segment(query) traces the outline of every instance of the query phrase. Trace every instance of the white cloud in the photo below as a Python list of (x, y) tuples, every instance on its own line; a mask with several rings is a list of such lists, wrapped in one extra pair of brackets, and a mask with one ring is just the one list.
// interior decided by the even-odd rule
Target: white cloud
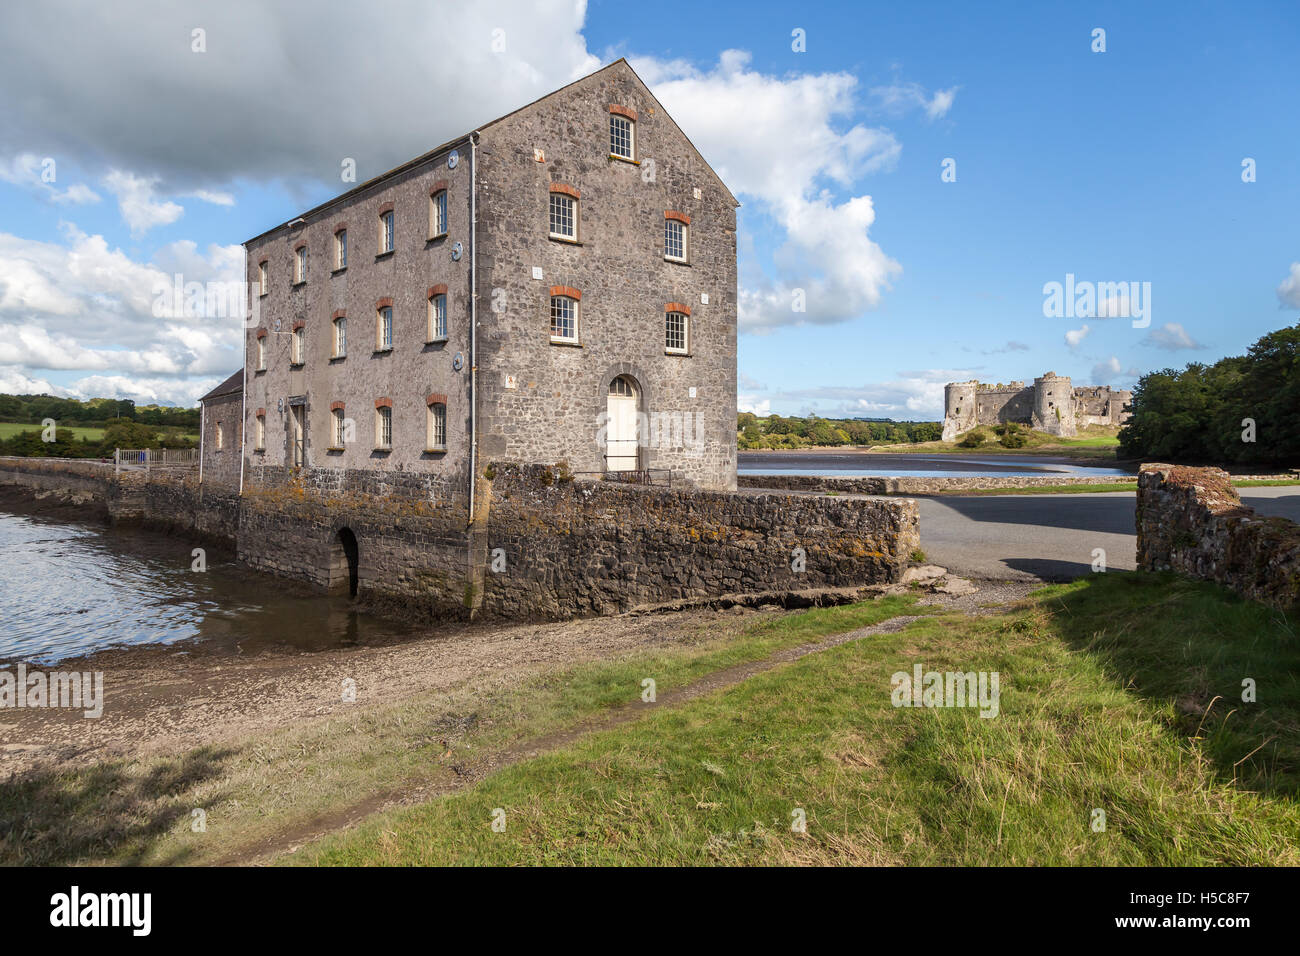
[(61, 190), (57, 187), (58, 170), (57, 163), (50, 157), (41, 158), (32, 153), (22, 153), (11, 157), (8, 161), (0, 160), (0, 181), (38, 190), (53, 202), (61, 204), (86, 204), (99, 202), (101, 197), (83, 183), (75, 183)]
[(1194, 340), (1180, 323), (1165, 323), (1162, 327), (1150, 330), (1143, 340), (1144, 344), (1171, 351), (1200, 349), (1204, 347)]
[(168, 404), (188, 407), (196, 405), (199, 397), (219, 384), (226, 376), (218, 378), (181, 380), (165, 378), (137, 378), (119, 375), (115, 376), (90, 376), (74, 381), (68, 390), (80, 398), (98, 397), (130, 399), (139, 404)]
[(1065, 334), (1065, 338), (1067, 345), (1072, 349), (1076, 349), (1091, 330), (1089, 325), (1085, 324), (1080, 329), (1074, 330), (1068, 330)]
[(1091, 373), (1091, 382), (1095, 385), (1113, 385), (1123, 382), (1130, 382), (1139, 378), (1141, 373), (1135, 368), (1130, 368), (1125, 372), (1122, 364), (1117, 357), (1112, 355), (1107, 359), (1093, 366)]
[(170, 201), (155, 202), (154, 189), (160, 177), (140, 177), (128, 172), (114, 169), (104, 177), (104, 186), (117, 197), (120, 211), (133, 236), (140, 236), (155, 226), (171, 224), (181, 217), (185, 209), (178, 204)]
[[(902, 148), (890, 133), (858, 124), (844, 128), (855, 107), (856, 78), (846, 73), (798, 74), (775, 78), (750, 69), (750, 53), (729, 49), (712, 69), (703, 72), (684, 62), (634, 58), (632, 63), (667, 109), (754, 216), (769, 215), (785, 235), (771, 262), (775, 275), (767, 275), (750, 262), (742, 276), (738, 321), (743, 330), (762, 332), (780, 326), (808, 323), (827, 324), (853, 319), (879, 304), (882, 293), (902, 270), (868, 235), (876, 214), (870, 195), (857, 195), (838, 202), (828, 186), (851, 187), (860, 177), (892, 168)], [(805, 311), (796, 311), (801, 295)]]
[(0, 367), (0, 393), (13, 394), (47, 394), (65, 397), (69, 394), (67, 390), (53, 385), (47, 379), (30, 377), (22, 368)]
[(192, 241), (180, 241), (163, 248), (151, 263), (137, 262), (98, 235), (89, 235), (65, 223), (63, 243), (35, 241), (0, 233), (0, 365), (20, 366), (27, 371), (42, 369), (119, 372), (151, 376), (225, 375), (239, 365), (242, 328), (238, 316), (187, 315), (166, 297), (155, 315), (155, 300), (162, 289), (172, 290), (178, 273), (183, 283), (220, 283), (222, 288), (242, 288), (243, 259), (241, 247), (211, 246), (202, 253)]
[(948, 382), (970, 379), (971, 369), (924, 369), (899, 371), (893, 381), (852, 386), (822, 386), (814, 388), (772, 392), (769, 400), (785, 408), (796, 407), (802, 415), (811, 412), (830, 417), (884, 417), (915, 420), (940, 420), (943, 414), (944, 388)]
[(769, 399), (758, 399), (756, 396), (741, 394), (738, 397), (737, 407), (739, 412), (750, 412), (761, 417), (765, 417), (771, 414), (771, 403)]
[(235, 199), (233, 195), (227, 192), (217, 191), (204, 189), (200, 189), (189, 194), (189, 195), (211, 204), (229, 207), (235, 205)]
[(1276, 292), (1282, 308), (1300, 308), (1300, 262), (1293, 262), (1290, 266), (1289, 274), (1278, 287)]
[(876, 100), (876, 105), (882, 112), (897, 116), (915, 108), (924, 109), (928, 119), (933, 120), (944, 116), (952, 107), (958, 87), (953, 87), (946, 90), (937, 90), (932, 94), (927, 94), (926, 89), (916, 82), (896, 82), (886, 86), (873, 87), (870, 92)]

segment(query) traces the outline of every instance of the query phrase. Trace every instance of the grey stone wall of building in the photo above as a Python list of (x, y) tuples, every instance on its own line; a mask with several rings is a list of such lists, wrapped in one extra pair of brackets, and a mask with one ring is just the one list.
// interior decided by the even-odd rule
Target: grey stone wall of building
[[(640, 389), (640, 408), (650, 422), (666, 413), (690, 424), (689, 442), (673, 436), (641, 451), (643, 467), (671, 469), (676, 476), (709, 488), (734, 489), (736, 454), (736, 210), (724, 187), (628, 68), (604, 70), (483, 130), (480, 148), (480, 398), (481, 458), (543, 463), (568, 462), (574, 471), (604, 471), (604, 447), (599, 438), (611, 379), (628, 374)], [(579, 290), (579, 346), (550, 344), (549, 300), (553, 285)], [(579, 193), (578, 243), (548, 239), (548, 208), (551, 183), (570, 187)], [(636, 164), (609, 157), (610, 104), (635, 110)], [(689, 265), (664, 258), (664, 223), (667, 210), (689, 215)], [(675, 302), (689, 307), (689, 355), (665, 354), (665, 305)]]
[(1282, 518), (1260, 516), (1242, 503), (1226, 472), (1215, 468), (1196, 468), (1163, 464), (1146, 464), (1139, 475), (1137, 497), (1137, 567), (1143, 570), (1170, 570), (1193, 578), (1215, 581), (1247, 597), (1290, 611), (1300, 611), (1300, 525)]
[[(253, 321), (246, 334), (246, 426), (254, 437), (259, 409), (266, 417), (265, 448), (246, 447), (247, 465), (285, 466), (293, 462), (291, 443), (293, 405), (303, 405), (306, 422), (305, 465), (329, 469), (415, 471), (467, 483), (469, 432), (470, 250), (470, 176), (467, 141), (452, 146), (371, 187), (346, 195), (296, 228), (276, 230), (245, 245)], [(444, 395), (447, 412), (446, 452), (427, 451), (427, 398)], [(429, 341), (428, 309), (430, 289), (446, 285), (447, 341)], [(430, 194), (445, 187), (449, 199), (446, 235), (430, 237)], [(392, 450), (376, 449), (376, 401), (392, 401)], [(391, 300), (393, 323), (391, 351), (377, 348), (377, 316), (381, 301)], [(332, 405), (341, 403), (345, 418), (354, 422), (353, 442), (338, 445), (332, 432)], [(379, 253), (380, 215), (390, 204), (394, 215), (394, 252)], [(298, 322), (303, 323), (305, 353), (301, 365), (291, 364), (291, 335)], [(334, 355), (334, 318), (340, 313), (347, 318), (345, 356)], [(348, 255), (345, 269), (335, 268), (335, 234), (342, 227), (348, 232)], [(295, 249), (305, 242), (309, 259), (306, 282), (294, 283)], [(258, 265), (263, 259), (268, 263), (270, 282), (266, 296), (257, 295)], [(258, 334), (266, 339), (266, 370), (257, 369)], [(459, 161), (450, 169), (447, 159), (456, 148)], [(462, 356), (462, 368), (454, 368), (456, 355)], [(458, 243), (460, 259), (452, 259)]]
[[(242, 439), (242, 395), (237, 392), (204, 402), (203, 426), (200, 441), (200, 452), (202, 459), (202, 476), (204, 484), (217, 488), (238, 490), (240, 478)], [(221, 441), (217, 439), (217, 430), (221, 430)]]

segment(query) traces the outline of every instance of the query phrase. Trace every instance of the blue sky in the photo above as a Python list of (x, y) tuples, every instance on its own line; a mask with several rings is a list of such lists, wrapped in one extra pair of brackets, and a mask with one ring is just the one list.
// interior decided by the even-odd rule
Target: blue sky
[[(1295, 108), (1300, 11), (1294, 3), (993, 4), (654, 4), (552, 1), (524, 4), (378, 4), (392, 15), (358, 22), (350, 5), (283, 4), (260, 36), (249, 36), (247, 4), (160, 12), (127, 2), (102, 21), (57, 10), (0, 13), (4, 88), (23, 91), (0, 107), (0, 389), (30, 386), (187, 403), (238, 364), (238, 324), (149, 315), (150, 278), (179, 270), (203, 282), (242, 268), (237, 244), (338, 191), (338, 155), (357, 143), (384, 143), (358, 155), (361, 179), (625, 54), (741, 199), (741, 405), (758, 411), (936, 418), (948, 379), (1023, 380), (1050, 369), (1084, 383), (1130, 385), (1142, 371), (1240, 353), (1257, 337), (1300, 318), (1300, 147)], [(1128, 318), (1044, 317), (1043, 285), (1070, 275), (1081, 281), (1150, 283), (1150, 327), (1135, 329)], [(316, 112), (281, 107), (300, 98), (308, 108), (330, 80), (329, 65), (370, 45), (395, 48), (391, 80), (419, 92), (397, 104), (370, 70), (356, 69), (322, 125)], [(56, 25), (74, 35), (57, 45), (28, 42)], [(451, 42), (450, 60), (428, 56), (431, 38)], [(44, 158), (57, 159), (56, 182), (39, 182)], [(791, 290), (806, 290), (807, 311), (789, 309)], [(190, 50), (193, 27), (205, 28), (206, 51)], [(1241, 181), (1244, 158), (1255, 160), (1256, 182)], [(492, 30), (503, 30), (505, 51), (488, 50)], [(941, 181), (941, 163), (955, 161), (956, 182)], [(1093, 29), (1105, 29), (1105, 52), (1093, 52)], [(793, 30), (804, 30), (806, 51), (792, 51)], [(273, 89), (270, 111), (253, 107)]]

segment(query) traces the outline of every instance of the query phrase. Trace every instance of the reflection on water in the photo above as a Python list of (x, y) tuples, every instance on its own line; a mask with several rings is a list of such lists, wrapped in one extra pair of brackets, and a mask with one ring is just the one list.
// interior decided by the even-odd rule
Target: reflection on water
[(1032, 456), (1001, 455), (985, 458), (962, 455), (766, 452), (740, 452), (738, 458), (738, 473), (742, 475), (802, 475), (868, 477), (980, 477), (1003, 476), (1100, 476), (1131, 477), (1135, 472), (1117, 465), (1083, 465), (1067, 459)]
[(41, 518), (0, 512), (0, 660), (29, 660), (45, 664), (113, 646), (166, 645), (199, 639), (205, 651), (243, 653), (274, 647), (313, 650), (352, 645), (389, 643), (411, 636), (415, 629), (378, 616), (357, 613), (345, 597), (330, 597), (251, 571), (235, 563), (234, 556), (207, 548), (206, 572), (191, 571), (195, 543), (181, 536), (166, 536), (148, 531), (62, 523)]

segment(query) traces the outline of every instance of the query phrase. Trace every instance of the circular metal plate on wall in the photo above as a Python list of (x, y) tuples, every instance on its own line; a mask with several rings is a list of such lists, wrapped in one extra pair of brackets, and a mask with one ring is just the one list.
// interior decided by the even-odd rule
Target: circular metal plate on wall
[(459, 155), (458, 151), (454, 150), (448, 155), (447, 162), (448, 169), (454, 169), (458, 165), (459, 159)]
[(461, 242), (457, 241), (453, 245), (451, 249), (451, 257), (453, 261), (458, 261), (461, 259), (463, 252), (463, 247)]
[(463, 353), (457, 352), (453, 359), (453, 369), (456, 371), (460, 371), (464, 365)]

